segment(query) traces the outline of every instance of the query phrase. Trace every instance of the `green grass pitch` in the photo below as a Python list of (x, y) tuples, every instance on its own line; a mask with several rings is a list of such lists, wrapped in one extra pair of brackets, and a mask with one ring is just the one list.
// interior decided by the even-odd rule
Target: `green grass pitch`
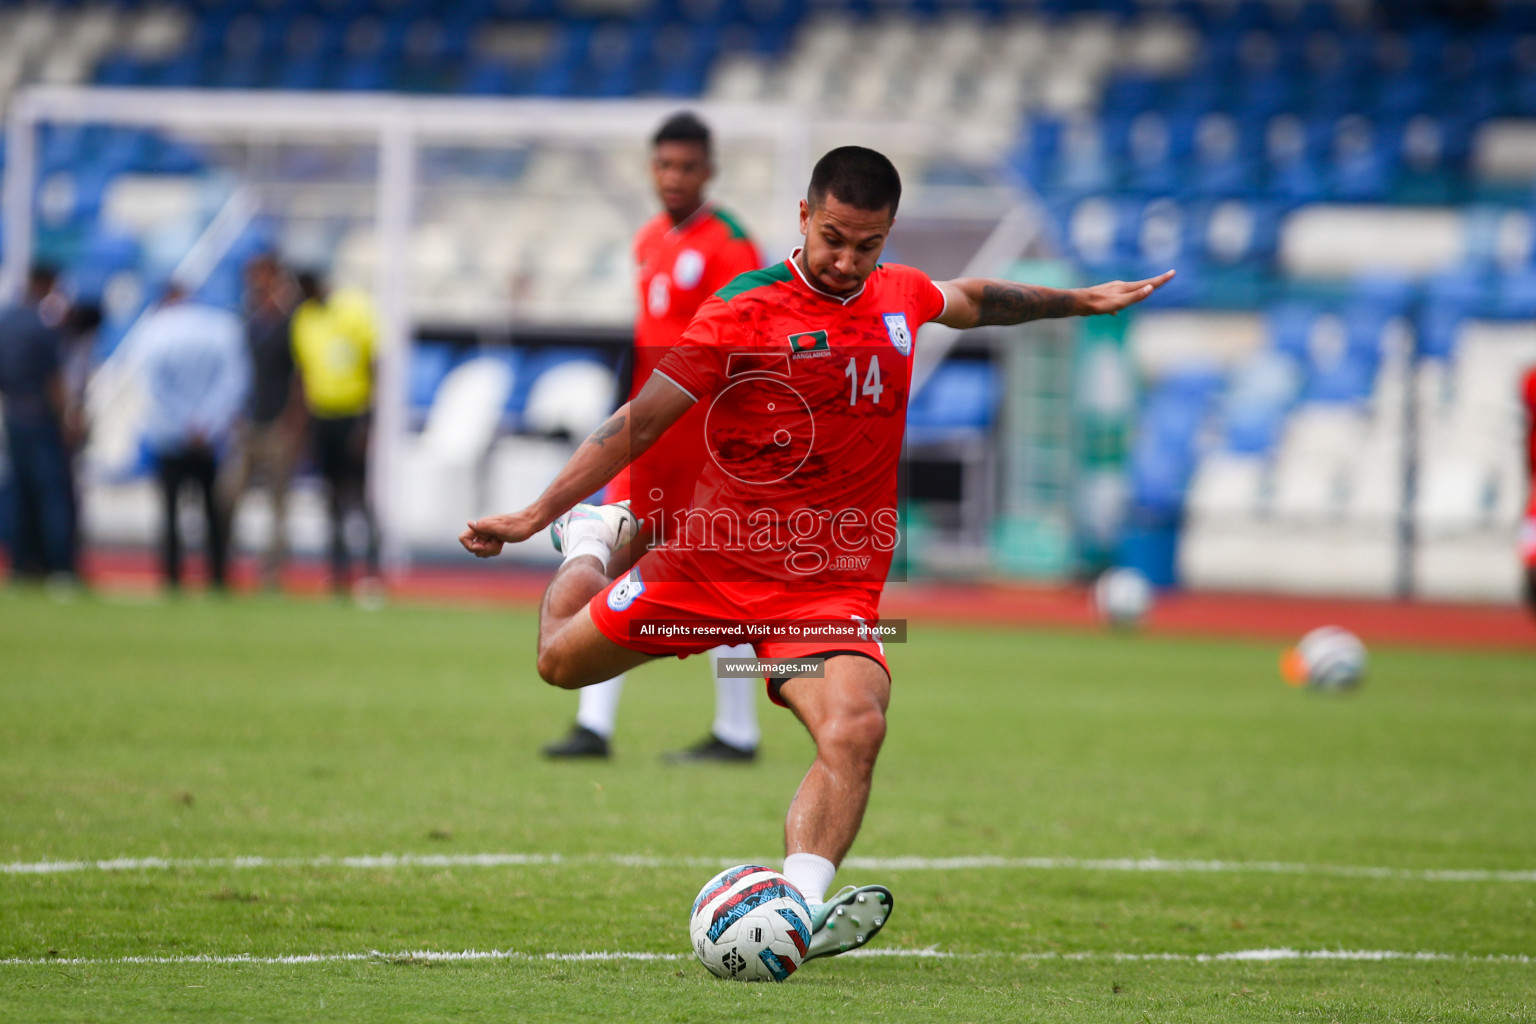
[(713, 979), (688, 956), (686, 910), (717, 865), (781, 856), (781, 817), (812, 752), (797, 722), (762, 698), (763, 757), (752, 767), (675, 768), (657, 756), (704, 734), (713, 700), (704, 659), (650, 665), (630, 676), (611, 763), (548, 764), (536, 748), (567, 728), (576, 701), (535, 678), (531, 613), (399, 605), (374, 613), (308, 600), (160, 601), (87, 598), (64, 604), (16, 589), (0, 594), (0, 1021), (650, 1021), (783, 1020), (1224, 1022), (1525, 1021), (1536, 1019), (1536, 667), (1528, 655), (1376, 648), (1368, 683), (1355, 695), (1325, 696), (1283, 686), (1274, 645), (1095, 633), (912, 626), (909, 643), (890, 649), (895, 678), (890, 732), (863, 832), (837, 882), (882, 881), (896, 892), (896, 913), (870, 953), (811, 962), (783, 986), (742, 986)]

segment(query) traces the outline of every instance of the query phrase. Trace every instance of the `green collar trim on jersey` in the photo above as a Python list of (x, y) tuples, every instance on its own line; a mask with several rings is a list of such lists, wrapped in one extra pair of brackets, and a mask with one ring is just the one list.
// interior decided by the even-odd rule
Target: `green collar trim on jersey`
[(712, 211), (714, 218), (723, 223), (728, 230), (730, 238), (734, 240), (744, 240), (750, 237), (745, 227), (732, 214), (717, 208)]
[(787, 265), (782, 262), (771, 267), (749, 272), (739, 275), (715, 293), (716, 297), (727, 302), (748, 291), (785, 282), (791, 280), (791, 272)]

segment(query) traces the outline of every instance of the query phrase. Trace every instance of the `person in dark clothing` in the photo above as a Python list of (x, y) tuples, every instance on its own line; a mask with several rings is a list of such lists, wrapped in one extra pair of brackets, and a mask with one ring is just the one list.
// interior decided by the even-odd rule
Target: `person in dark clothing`
[(261, 563), (262, 585), (276, 589), (287, 554), (286, 515), (290, 483), (303, 437), (305, 413), (292, 353), (290, 325), (297, 289), (276, 257), (262, 254), (246, 266), (245, 340), (251, 365), (252, 390), (245, 420), (237, 430), (235, 448), (221, 482), (225, 510), (233, 519), (241, 496), (258, 477), (265, 483), (271, 498), (272, 533)]
[(77, 431), (66, 400), (63, 378), (63, 339), (56, 325), (48, 322), (40, 311), (44, 300), (54, 291), (55, 274), (50, 268), (38, 266), (30, 272), (24, 301), (0, 313), (0, 396), (4, 402), (4, 423), (12, 480), (14, 536), (11, 554), (13, 576), (20, 578), (72, 579), (78, 575), (74, 505), (69, 455)]

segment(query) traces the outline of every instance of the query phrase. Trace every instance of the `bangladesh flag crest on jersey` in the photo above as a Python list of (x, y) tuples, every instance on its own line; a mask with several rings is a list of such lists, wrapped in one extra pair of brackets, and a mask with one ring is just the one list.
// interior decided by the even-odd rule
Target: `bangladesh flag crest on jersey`
[(794, 358), (831, 356), (827, 330), (817, 330), (817, 331), (803, 332), (789, 335), (788, 340), (792, 355)]

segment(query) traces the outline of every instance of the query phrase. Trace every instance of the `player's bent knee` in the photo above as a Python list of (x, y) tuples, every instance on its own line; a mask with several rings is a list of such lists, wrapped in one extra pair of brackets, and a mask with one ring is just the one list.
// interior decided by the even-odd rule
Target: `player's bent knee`
[(872, 767), (886, 736), (886, 715), (877, 707), (871, 706), (835, 716), (824, 724), (817, 738), (818, 748), (825, 754), (849, 761), (856, 765)]
[(578, 662), (568, 644), (561, 643), (559, 635), (547, 643), (541, 638), (537, 655), (536, 665), (539, 676), (548, 684), (563, 689), (579, 689), (584, 683)]

